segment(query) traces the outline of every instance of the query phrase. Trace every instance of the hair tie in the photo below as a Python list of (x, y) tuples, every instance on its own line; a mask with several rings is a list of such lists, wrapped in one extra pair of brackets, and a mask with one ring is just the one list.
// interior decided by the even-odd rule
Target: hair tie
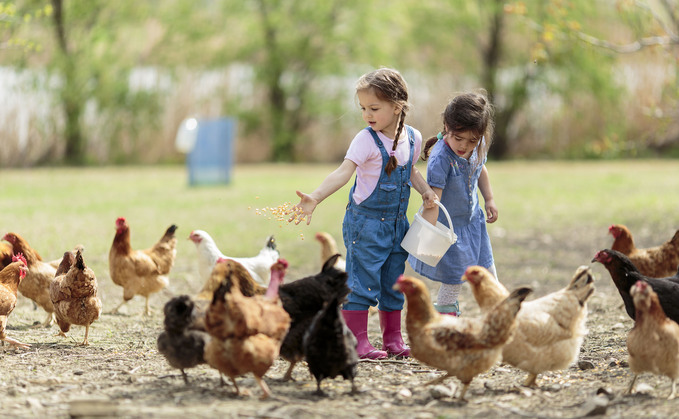
[(389, 156), (392, 157), (396, 156), (395, 155), (395, 151), (394, 150), (390, 150), (389, 152)]
[(436, 137), (439, 140), (443, 139), (443, 133), (441, 132), (439, 132)]

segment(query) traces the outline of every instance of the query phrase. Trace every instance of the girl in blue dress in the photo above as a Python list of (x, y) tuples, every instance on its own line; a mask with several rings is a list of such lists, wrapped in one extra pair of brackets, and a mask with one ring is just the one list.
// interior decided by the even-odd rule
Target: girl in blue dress
[[(488, 173), (485, 164), (492, 139), (494, 124), (493, 118), (494, 110), (484, 91), (461, 94), (452, 99), (443, 113), (444, 129), (438, 135), (427, 140), (423, 149), (423, 159), (427, 161), (427, 181), (449, 213), (457, 239), (434, 268), (409, 255), (409, 263), (416, 272), (434, 281), (441, 282), (435, 306), (440, 313), (459, 315), (458, 297), (462, 282), (461, 278), (468, 266), (479, 265), (488, 268), (497, 278), (490, 241), (486, 228), (486, 222), (493, 223), (498, 219), (498, 211), (494, 201)], [(436, 207), (423, 209), (422, 217), (435, 225), (437, 220), (447, 226), (448, 222), (444, 214)], [(481, 191), (485, 204), (486, 217), (480, 207), (477, 190)]]

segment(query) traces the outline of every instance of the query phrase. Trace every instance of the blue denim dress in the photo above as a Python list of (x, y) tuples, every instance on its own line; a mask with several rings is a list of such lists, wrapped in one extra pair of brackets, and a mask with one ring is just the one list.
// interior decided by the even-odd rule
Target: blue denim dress
[(375, 189), (370, 196), (359, 204), (354, 203), (353, 196), (356, 184), (351, 189), (343, 223), (343, 240), (347, 250), (346, 269), (348, 276), (348, 284), (352, 291), (343, 307), (346, 310), (366, 310), (379, 302), (379, 309), (385, 311), (394, 311), (403, 309), (404, 299), (403, 294), (391, 288), (405, 269), (405, 262), (409, 254), (399, 245), (410, 226), (406, 215), (410, 193), (410, 178), (414, 148), (414, 135), (411, 127), (405, 126), (410, 144), (410, 155), (407, 164), (395, 168), (389, 177), (384, 170), (389, 158), (389, 154), (375, 132), (369, 126), (368, 128), (382, 156), (382, 171)]
[[(461, 278), (467, 267), (478, 264), (489, 269), (493, 264), (492, 248), (486, 227), (485, 215), (479, 204), (478, 192), (478, 182), (484, 162), (473, 167), (478, 158), (476, 149), (469, 160), (456, 155), (443, 140), (439, 140), (432, 148), (427, 167), (427, 181), (430, 186), (442, 189), (441, 202), (448, 211), (453, 223), (454, 231), (458, 238), (456, 243), (451, 246), (436, 267), (431, 267), (410, 255), (408, 262), (416, 272), (432, 280), (448, 284), (462, 284)], [(447, 226), (448, 222), (443, 211), (439, 211), (438, 221)]]

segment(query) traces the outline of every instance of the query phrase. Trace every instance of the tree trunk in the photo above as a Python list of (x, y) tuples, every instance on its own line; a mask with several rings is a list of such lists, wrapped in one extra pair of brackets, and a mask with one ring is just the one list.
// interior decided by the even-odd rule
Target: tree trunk
[(53, 17), (56, 35), (59, 47), (62, 54), (63, 62), (61, 69), (64, 82), (61, 93), (62, 109), (64, 114), (65, 124), (65, 130), (64, 134), (66, 143), (64, 160), (69, 164), (80, 165), (85, 163), (85, 144), (80, 125), (80, 120), (83, 108), (84, 101), (79, 92), (79, 88), (77, 78), (77, 70), (72, 56), (69, 51), (66, 37), (63, 13), (63, 0), (52, 0), (53, 12)]

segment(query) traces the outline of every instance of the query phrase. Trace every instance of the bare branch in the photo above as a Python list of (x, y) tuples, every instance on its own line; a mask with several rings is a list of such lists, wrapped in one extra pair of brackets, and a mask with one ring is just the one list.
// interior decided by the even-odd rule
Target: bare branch
[(611, 50), (620, 53), (631, 53), (636, 52), (646, 47), (656, 46), (679, 45), (679, 37), (667, 35), (668, 36), (661, 36), (645, 37), (631, 43), (625, 44), (618, 44), (597, 38), (579, 31), (573, 31), (574, 34), (581, 40), (591, 45)]

